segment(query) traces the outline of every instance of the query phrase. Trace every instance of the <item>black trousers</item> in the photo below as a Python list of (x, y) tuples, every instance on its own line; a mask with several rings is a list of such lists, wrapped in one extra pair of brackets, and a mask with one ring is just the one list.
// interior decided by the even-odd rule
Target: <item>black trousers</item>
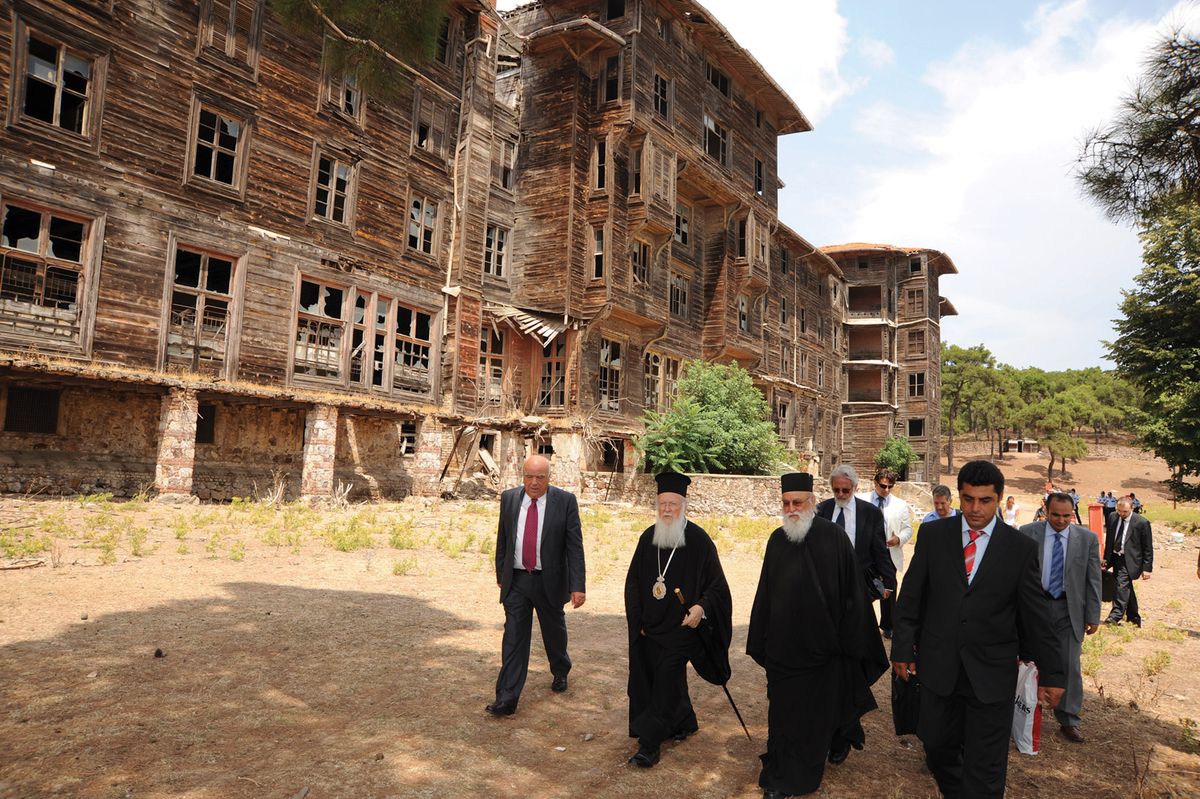
[(879, 629), (889, 631), (893, 630), (892, 619), (892, 613), (894, 604), (895, 592), (887, 598), (879, 600), (880, 604), (880, 610)]
[(918, 734), (924, 745), (927, 763), (945, 799), (979, 799), (986, 796), (999, 799), (1004, 796), (1013, 711), (1013, 698), (1008, 698), (996, 703), (981, 702), (976, 696), (965, 671), (960, 665), (959, 680), (950, 696), (939, 696), (921, 686)]
[(563, 606), (550, 600), (543, 590), (541, 573), (514, 569), (512, 584), (504, 600), (505, 620), (502, 647), (502, 664), (496, 685), (496, 701), (517, 703), (527, 677), (531, 640), (533, 612), (536, 612), (552, 676), (567, 676), (572, 664), (567, 651), (567, 633)]
[(639, 738), (639, 747), (651, 750), (656, 749), (669, 737), (676, 735), (690, 735), (698, 730), (698, 723), (690, 698), (687, 682), (687, 666), (689, 661), (700, 653), (698, 640), (691, 629), (681, 627), (680, 634), (664, 642), (642, 635), (631, 646), (628, 692), (630, 703), (630, 736)]
[(1140, 624), (1141, 620), (1134, 584), (1135, 580), (1131, 578), (1126, 566), (1124, 556), (1119, 556), (1115, 569), (1116, 583), (1116, 591), (1111, 611), (1107, 619), (1109, 621), (1116, 622), (1120, 621), (1126, 616), (1131, 623)]

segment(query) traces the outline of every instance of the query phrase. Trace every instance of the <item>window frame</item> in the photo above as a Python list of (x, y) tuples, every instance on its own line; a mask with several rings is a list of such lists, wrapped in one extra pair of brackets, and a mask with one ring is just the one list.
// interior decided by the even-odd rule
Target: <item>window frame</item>
[[(597, 409), (602, 412), (620, 413), (622, 397), (623, 348), (627, 347), (627, 342), (621, 339), (602, 336), (600, 340), (600, 347), (597, 353)], [(605, 344), (608, 344), (607, 362), (605, 358)], [(615, 346), (617, 358), (611, 357)], [(607, 396), (605, 390), (606, 384), (608, 388)]]
[[(440, 238), (442, 221), (440, 213), (445, 200), (433, 193), (423, 191), (416, 187), (410, 187), (406, 203), (406, 216), (404, 232), (404, 250), (411, 256), (435, 261), (438, 256), (441, 242)], [(435, 205), (432, 228), (427, 228), (425, 221), (429, 204)], [(420, 200), (421, 206), (417, 221), (412, 218), (414, 200)], [(414, 246), (411, 241), (413, 237), (412, 226), (418, 224), (417, 244)], [(422, 246), (425, 239), (424, 232), (429, 230), (429, 251)]]
[(669, 281), (668, 298), (668, 309), (670, 315), (683, 320), (690, 320), (690, 302), (691, 278), (687, 274), (671, 269)]
[(237, 6), (242, 2), (252, 5), (250, 23), (250, 28), (247, 33), (245, 59), (236, 55), (236, 36), (228, 37), (230, 26), (226, 28), (224, 47), (217, 47), (212, 40), (215, 29), (214, 16), (217, 10), (217, 0), (200, 0), (196, 55), (199, 59), (226, 69), (231, 69), (253, 80), (257, 80), (261, 48), (261, 40), (266, 12), (264, 0), (229, 0), (229, 22), (233, 23), (232, 27), (236, 32)]
[(649, 285), (651, 281), (650, 267), (654, 256), (654, 249), (652, 244), (644, 240), (635, 237), (630, 239), (630, 272), (633, 282), (640, 285)]
[(924, 371), (913, 371), (908, 373), (906, 398), (911, 399), (921, 398), (926, 396), (926, 383)]
[(539, 409), (562, 411), (566, 409), (567, 391), (567, 369), (568, 351), (566, 333), (562, 332), (540, 349), (536, 403)]
[[(249, 157), (256, 121), (254, 115), (240, 105), (208, 93), (194, 92), (192, 96), (188, 129), (183, 184), (243, 200), (246, 194)], [(195, 172), (195, 161), (199, 143), (201, 114), (206, 111), (216, 114), (219, 120), (223, 115), (240, 123), (241, 127), (236, 145), (233, 171), (234, 181), (228, 184), (215, 178)]]
[(508, 281), (509, 277), (508, 262), (509, 247), (511, 240), (512, 229), (495, 222), (489, 222), (485, 227), (484, 256), (482, 270), (485, 277), (489, 279)]
[[(706, 109), (702, 116), (702, 125), (704, 133), (702, 145), (705, 155), (727, 170), (730, 162), (730, 130), (723, 125), (718, 117), (712, 112)], [(710, 141), (710, 136), (717, 136), (716, 143), (717, 155), (712, 152)]]
[[(309, 184), (308, 211), (309, 221), (326, 224), (351, 231), (355, 230), (359, 160), (345, 151), (335, 147), (314, 144), (311, 171), (312, 177)], [(316, 206), (318, 193), (323, 188), (319, 185), (320, 173), (320, 163), (323, 158), (332, 161), (331, 180), (339, 164), (348, 167), (347, 187), (343, 195), (344, 205), (342, 220), (333, 219), (328, 213), (324, 215), (318, 213)], [(337, 196), (335, 188), (327, 188), (331, 195), (327, 201), (327, 211), (331, 212), (335, 206), (333, 200)]]
[[(0, 226), (6, 216), (4, 208), (12, 204), (27, 211), (54, 216), (83, 224), (85, 228), (81, 248), (77, 286), (75, 331), (71, 340), (50, 338), (43, 333), (29, 334), (16, 331), (0, 331), (0, 339), (31, 347), (58, 352), (70, 352), (90, 357), (93, 345), (99, 271), (102, 255), (107, 214), (92, 210), (86, 210), (38, 200), (24, 195), (0, 191)], [(17, 253), (19, 258), (47, 260), (39, 243), (39, 251), (36, 255), (14, 247), (0, 249), (0, 254), (10, 252)], [(39, 242), (49, 236), (49, 222), (39, 224)], [(50, 265), (43, 263), (43, 271)]]
[(673, 126), (672, 114), (674, 105), (674, 82), (656, 69), (654, 73), (652, 92), (654, 116), (670, 127)]
[[(16, 14), (13, 36), (7, 123), (9, 127), (95, 154), (99, 152), (110, 50), (56, 24), (32, 20), (21, 14)], [(56, 45), (59, 50), (66, 49), (90, 64), (90, 77), (83, 121), (80, 133), (25, 113), (29, 57), (28, 39), (33, 34)], [(61, 104), (57, 91), (55, 115), (59, 113)]]
[[(228, 298), (226, 320), (225, 348), (221, 366), (216, 373), (229, 381), (236, 377), (240, 351), (240, 332), (242, 327), (243, 301), (247, 254), (244, 250), (239, 254), (228, 249), (229, 241), (205, 236), (185, 235), (172, 229), (168, 235), (167, 258), (164, 275), (157, 367), (161, 372), (170, 369), (168, 347), (171, 327), (172, 299), (176, 289), (176, 265), (180, 248), (206, 258), (215, 256), (231, 262), (231, 271)], [(216, 294), (199, 285), (195, 287), (181, 287), (185, 293), (208, 297)], [(199, 328), (203, 323), (198, 312), (195, 324)], [(204, 374), (200, 371), (186, 370), (194, 374)]]
[(486, 322), (481, 327), (479, 357), (479, 370), (477, 376), (477, 407), (501, 406), (505, 395), (504, 384), (506, 375), (507, 355), (506, 329)]

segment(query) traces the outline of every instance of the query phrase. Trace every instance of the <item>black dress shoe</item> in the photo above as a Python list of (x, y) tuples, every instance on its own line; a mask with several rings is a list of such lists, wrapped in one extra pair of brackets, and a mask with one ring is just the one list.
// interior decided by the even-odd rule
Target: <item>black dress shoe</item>
[(515, 713), (517, 706), (515, 702), (497, 700), (484, 708), (490, 714), (496, 716), (510, 716)]
[(849, 742), (842, 747), (830, 751), (828, 758), (829, 763), (836, 765), (843, 763), (848, 757), (851, 747)]
[(660, 760), (660, 749), (656, 748), (652, 750), (644, 748), (639, 748), (639, 750), (630, 758), (628, 762), (640, 768), (649, 768), (654, 766)]
[(554, 676), (551, 687), (554, 692), (558, 693), (565, 692), (568, 687), (568, 681), (567, 676)]

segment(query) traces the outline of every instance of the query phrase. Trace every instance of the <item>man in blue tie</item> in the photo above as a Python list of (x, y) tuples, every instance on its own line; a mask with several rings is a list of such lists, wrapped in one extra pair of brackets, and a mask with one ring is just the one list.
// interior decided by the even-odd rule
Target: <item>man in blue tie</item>
[(1065, 738), (1077, 744), (1085, 740), (1080, 728), (1083, 688), (1080, 658), (1082, 641), (1085, 635), (1093, 634), (1099, 626), (1101, 603), (1101, 579), (1098, 537), (1088, 529), (1072, 523), (1075, 507), (1071, 495), (1063, 493), (1050, 493), (1046, 503), (1047, 520), (1022, 526), (1021, 531), (1039, 544), (1041, 580), (1049, 602), (1051, 622), (1060, 644), (1060, 653), (1067, 676), (1066, 693), (1054, 712)]

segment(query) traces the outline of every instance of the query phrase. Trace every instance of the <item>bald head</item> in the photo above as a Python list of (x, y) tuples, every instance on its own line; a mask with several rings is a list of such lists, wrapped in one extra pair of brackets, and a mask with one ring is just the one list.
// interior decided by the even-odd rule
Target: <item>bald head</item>
[(523, 483), (526, 494), (535, 500), (546, 494), (549, 486), (550, 463), (548, 459), (541, 455), (532, 455), (523, 462)]

